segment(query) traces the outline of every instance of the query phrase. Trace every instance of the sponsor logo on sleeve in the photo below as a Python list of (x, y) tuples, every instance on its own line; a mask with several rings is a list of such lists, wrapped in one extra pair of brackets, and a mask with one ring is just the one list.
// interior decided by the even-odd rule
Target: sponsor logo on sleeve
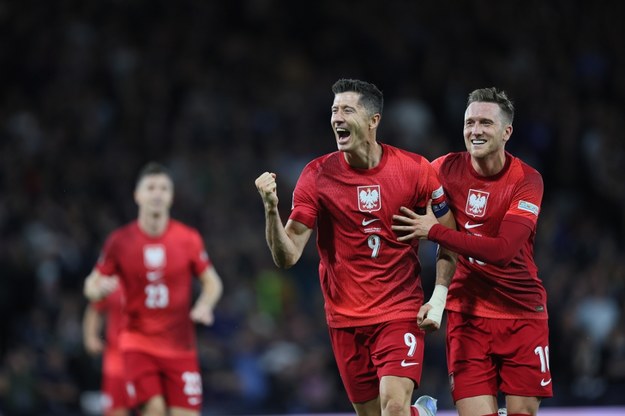
[(439, 188), (432, 192), (431, 198), (434, 200), (444, 195), (444, 191), (442, 186), (439, 187)]
[(539, 207), (536, 205), (527, 201), (520, 200), (518, 204), (518, 208), (522, 210), (527, 211), (537, 216), (538, 216), (539, 212)]

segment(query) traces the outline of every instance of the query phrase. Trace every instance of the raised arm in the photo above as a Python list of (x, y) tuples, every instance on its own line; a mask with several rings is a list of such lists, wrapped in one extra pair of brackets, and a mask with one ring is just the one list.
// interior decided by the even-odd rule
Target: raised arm
[(255, 183), (263, 201), (265, 213), (266, 227), (265, 231), (267, 243), (271, 251), (274, 262), (278, 267), (285, 268), (292, 267), (300, 258), (306, 244), (312, 233), (312, 229), (296, 221), (289, 220), (284, 227), (278, 208), (278, 202), (276, 178), (276, 173), (265, 172), (256, 179)]

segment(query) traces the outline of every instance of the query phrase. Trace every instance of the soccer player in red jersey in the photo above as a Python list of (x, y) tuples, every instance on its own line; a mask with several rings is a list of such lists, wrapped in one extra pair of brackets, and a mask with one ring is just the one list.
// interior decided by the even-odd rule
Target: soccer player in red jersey
[(430, 199), (439, 220), (448, 227), (455, 227), (440, 183), (430, 163), (423, 157), (377, 141), (376, 134), (382, 115), (383, 94), (375, 85), (358, 80), (342, 79), (333, 84), (334, 101), (331, 110), (331, 124), (338, 150), (311, 161), (303, 170), (294, 191), (291, 214), (285, 226), (279, 216), (276, 173), (264, 172), (254, 181), (263, 201), (266, 219), (266, 238), (276, 266), (288, 268), (298, 261), (315, 227), (317, 231), (317, 247), (320, 258), (319, 274), (330, 338), (338, 368), (349, 398), (359, 416), (384, 415), (413, 415), (430, 416), (436, 413), (435, 399), (424, 395), (411, 407), (413, 390), (419, 386), (423, 365), (424, 329), (438, 329), (442, 316), (447, 288), (455, 267), (455, 253), (439, 250), (435, 291), (430, 302), (432, 309), (419, 315), (423, 302), (417, 240), (398, 241), (398, 234), (391, 229), (393, 214), (398, 213), (401, 205), (423, 210)]
[(464, 119), (464, 141), (468, 152), (451, 153), (432, 161), (447, 194), (459, 231), (439, 226), (430, 209), (425, 216), (404, 207), (393, 229), (407, 233), (399, 239), (426, 238), (458, 253), (458, 265), (448, 293), (447, 355), (452, 395), (460, 416), (497, 415), (497, 392), (505, 393), (508, 416), (536, 415), (542, 398), (552, 397), (552, 381), (549, 365), (549, 336), (546, 292), (538, 275), (533, 253), (537, 222), (543, 195), (543, 182), (540, 173), (506, 151), (505, 146), (513, 131), (514, 106), (504, 92), (491, 88), (474, 90), (469, 96)]
[[(129, 416), (133, 398), (128, 390), (127, 381), (125, 377), (123, 358), (118, 343), (119, 333), (123, 325), (123, 297), (121, 289), (119, 288), (98, 302), (91, 302), (87, 305), (83, 317), (83, 338), (86, 351), (93, 356), (102, 356), (102, 374), (101, 387), (103, 403), (104, 416)], [(103, 327), (105, 333), (104, 342), (102, 338)]]
[[(85, 281), (84, 294), (91, 300), (99, 300), (114, 291), (119, 283), (126, 298), (124, 312), (127, 321), (119, 336), (119, 344), (123, 354), (126, 376), (132, 384), (138, 405), (143, 415), (199, 416), (202, 402), (202, 383), (198, 361), (194, 322), (209, 325), (213, 323), (213, 310), (222, 293), (222, 282), (207, 254), (199, 231), (169, 217), (173, 199), (174, 187), (172, 179), (166, 168), (156, 163), (148, 163), (140, 173), (136, 185), (134, 195), (138, 208), (138, 219), (112, 232), (107, 239), (100, 257), (93, 271)], [(201, 280), (202, 291), (192, 308), (192, 279), (195, 275)]]

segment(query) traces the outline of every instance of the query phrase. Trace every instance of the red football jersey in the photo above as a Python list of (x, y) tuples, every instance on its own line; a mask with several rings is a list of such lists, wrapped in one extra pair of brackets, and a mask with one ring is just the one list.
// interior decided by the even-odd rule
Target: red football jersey
[(192, 297), (192, 278), (199, 275), (211, 264), (199, 233), (195, 230), (175, 220), (170, 220), (165, 232), (160, 237), (152, 237), (144, 233), (135, 221), (113, 232), (107, 240), (97, 266), (98, 271), (104, 275), (118, 275), (126, 298), (125, 313), (127, 317), (127, 323), (120, 336), (120, 346), (122, 350), (137, 350), (163, 356), (171, 356), (186, 352), (194, 353), (196, 349), (196, 342), (194, 325), (189, 316)]
[(428, 200), (433, 198), (433, 206), (442, 206), (441, 215), (447, 210), (444, 193), (434, 170), (426, 159), (418, 155), (387, 145), (382, 145), (383, 152), (379, 165), (371, 169), (357, 169), (349, 166), (341, 152), (334, 152), (311, 161), (303, 170), (294, 191), (291, 219), (312, 228), (317, 226), (317, 246), (320, 257), (319, 272), (321, 288), (324, 296), (327, 321), (330, 327), (343, 327), (369, 325), (393, 319), (415, 318), (423, 301), (423, 293), (419, 274), (421, 269), (417, 254), (419, 241), (397, 242), (398, 235), (391, 229), (393, 214), (399, 214), (401, 205), (418, 211), (425, 209)]
[(119, 335), (123, 327), (125, 327), (126, 318), (123, 313), (124, 303), (123, 293), (121, 287), (116, 290), (101, 300), (92, 304), (95, 310), (96, 310), (105, 316), (105, 349), (103, 355), (103, 372), (110, 376), (119, 376), (123, 374), (123, 363), (121, 353), (119, 346)]
[(432, 165), (438, 172), (459, 230), (476, 236), (497, 237), (503, 218), (523, 224), (531, 229), (530, 235), (509, 264), (504, 267), (488, 264), (478, 258), (459, 255), (457, 268), (450, 287), (447, 300), (447, 309), (482, 317), (497, 318), (522, 318), (547, 319), (546, 292), (537, 274), (537, 268), (533, 256), (535, 234), (543, 193), (543, 182), (540, 173), (507, 152), (505, 166), (496, 176), (482, 177), (472, 168), (469, 152), (449, 153), (433, 161)]

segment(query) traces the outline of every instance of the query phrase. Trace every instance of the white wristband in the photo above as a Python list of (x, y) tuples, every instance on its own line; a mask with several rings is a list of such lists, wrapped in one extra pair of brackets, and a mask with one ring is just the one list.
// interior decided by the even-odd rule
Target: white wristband
[(446, 303), (446, 297), (448, 292), (448, 288), (442, 285), (435, 285), (432, 295), (430, 299), (427, 303), (433, 307), (428, 311), (427, 318), (439, 324), (440, 325), (445, 307)]

